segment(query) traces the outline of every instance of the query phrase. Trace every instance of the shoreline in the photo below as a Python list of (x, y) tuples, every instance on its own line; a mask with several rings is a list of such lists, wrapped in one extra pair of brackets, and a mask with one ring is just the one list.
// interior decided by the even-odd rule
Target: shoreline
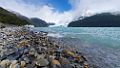
[(64, 42), (62, 43), (68, 46), (74, 47), (75, 49), (82, 53), (86, 56), (87, 60), (88, 63), (90, 68), (119, 68), (120, 67), (119, 63), (120, 64), (119, 60), (120, 56), (120, 49), (116, 49), (115, 51), (115, 49), (110, 47), (106, 47), (106, 44), (102, 44), (96, 43), (98, 44), (94, 43), (89, 43), (84, 41), (84, 42), (80, 40), (82, 39), (70, 38), (62, 38), (62, 40), (60, 41)]
[(89, 63), (88, 65), (87, 60), (82, 53), (79, 52), (75, 50), (75, 49), (68, 46), (66, 47), (62, 45), (61, 45), (57, 43), (61, 43), (57, 40), (52, 40), (52, 36), (51, 38), (46, 35), (49, 33), (45, 32), (34, 32), (27, 28), (23, 27), (15, 27), (13, 28), (5, 28), (1, 30), (0, 31), (0, 57), (1, 55), (0, 60), (1, 60), (0, 65), (1, 67), (20, 68), (40, 68), (38, 67), (45, 68), (87, 68), (89, 67)]

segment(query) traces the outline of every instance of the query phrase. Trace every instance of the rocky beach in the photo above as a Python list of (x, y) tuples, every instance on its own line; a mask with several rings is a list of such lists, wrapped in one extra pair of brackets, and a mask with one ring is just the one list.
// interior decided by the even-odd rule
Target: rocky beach
[(120, 68), (120, 6), (119, 8), (120, 4), (119, 5), (120, 0), (109, 0), (109, 2), (106, 0), (98, 0), (100, 1), (92, 0), (0, 0), (0, 68)]
[(9, 28), (4, 28), (0, 29), (0, 68), (89, 68), (89, 65), (86, 58), (82, 53), (78, 51), (74, 48), (66, 45), (67, 46), (62, 45), (56, 38), (47, 36), (48, 32), (41, 32), (43, 31), (37, 32), (33, 31), (26, 27), (11, 27)]

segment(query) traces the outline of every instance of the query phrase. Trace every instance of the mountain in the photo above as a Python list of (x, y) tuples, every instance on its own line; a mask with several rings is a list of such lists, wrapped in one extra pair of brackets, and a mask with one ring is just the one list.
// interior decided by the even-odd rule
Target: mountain
[(55, 25), (55, 23), (48, 23), (49, 27), (51, 25)]
[(69, 27), (120, 27), (120, 14), (106, 13), (100, 13), (102, 14), (97, 14), (92, 16), (86, 17), (82, 19), (75, 21), (69, 23), (68, 26)]
[(38, 18), (33, 18), (29, 19), (29, 18), (18, 13), (14, 11), (9, 11), (1, 7), (0, 8), (0, 22), (1, 24), (0, 25), (6, 25), (4, 26), (8, 25), (12, 26), (11, 25), (23, 26), (21, 25), (33, 25), (37, 27), (48, 27), (49, 24), (48, 24), (44, 21)]
[(32, 24), (33, 25), (36, 27), (48, 27), (50, 25), (48, 24), (44, 21), (38, 18), (31, 18)]
[(0, 8), (0, 22), (4, 24), (7, 24), (20, 26), (28, 24), (29, 24), (31, 23), (22, 17), (20, 17), (13, 13), (1, 7)]
[(30, 19), (14, 11), (11, 11), (14, 13), (20, 18), (24, 19), (31, 23), (31, 25), (34, 25), (36, 27), (48, 27), (49, 24), (46, 24), (48, 23), (43, 20), (38, 18), (30, 18)]

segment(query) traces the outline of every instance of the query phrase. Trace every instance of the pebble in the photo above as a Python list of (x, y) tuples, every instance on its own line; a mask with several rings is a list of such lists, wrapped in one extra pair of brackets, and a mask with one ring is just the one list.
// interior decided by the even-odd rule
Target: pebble
[(32, 64), (28, 64), (27, 63), (26, 68), (34, 68), (36, 67)]
[(12, 64), (11, 63), (10, 68), (20, 68), (20, 66), (17, 62), (17, 64)]
[(29, 52), (29, 55), (35, 55), (35, 51), (37, 51), (33, 48), (31, 48)]
[(72, 65), (68, 64), (64, 64), (66, 65), (61, 65), (61, 68), (73, 68)]
[(13, 60), (12, 59), (11, 64), (15, 64), (19, 61), (17, 60)]
[(44, 59), (40, 58), (42, 59), (37, 59), (36, 61), (36, 65), (42, 67), (43, 66), (47, 66), (49, 63), (47, 59)]
[(67, 55), (74, 57), (75, 57), (75, 54), (73, 52), (69, 51), (67, 51)]
[(37, 59), (42, 59), (46, 56), (43, 54), (41, 55), (37, 55)]
[(19, 65), (17, 60), (13, 60), (12, 59), (11, 64), (9, 68), (20, 68), (20, 65)]
[(10, 65), (10, 61), (8, 60), (3, 60), (2, 62), (1, 60), (0, 66), (5, 67), (9, 66)]
[(23, 60), (27, 62), (25, 63), (29, 63), (33, 60), (31, 60), (27, 57), (22, 58), (25, 59)]
[(53, 59), (51, 63), (53, 65), (61, 65), (59, 61), (54, 59)]
[(61, 64), (63, 65), (70, 64), (70, 61), (69, 60), (65, 58), (61, 58), (60, 61)]
[(24, 27), (16, 27), (18, 28), (8, 29), (2, 30), (0, 33), (0, 62), (0, 66), (4, 68), (89, 68), (89, 63), (88, 65), (87, 60), (84, 56), (77, 53), (76, 52), (74, 48), (66, 48), (61, 46), (57, 43), (58, 41), (56, 40), (57, 42), (54, 41), (54, 39), (48, 37), (46, 32), (34, 32), (29, 30)]
[(25, 67), (26, 63), (25, 61), (21, 61), (21, 65), (19, 65), (23, 68)]
[(84, 68), (88, 68), (88, 63), (84, 63)]

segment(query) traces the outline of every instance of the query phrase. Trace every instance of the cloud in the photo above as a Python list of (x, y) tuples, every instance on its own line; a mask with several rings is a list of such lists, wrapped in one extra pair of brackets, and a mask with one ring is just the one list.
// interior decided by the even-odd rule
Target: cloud
[(69, 0), (70, 5), (71, 3), (72, 8), (71, 10), (62, 12), (62, 13), (56, 10), (55, 9), (51, 4), (47, 5), (43, 3), (45, 2), (42, 2), (42, 0), (40, 0), (41, 2), (42, 3), (38, 5), (30, 4), (25, 3), (23, 0), (0, 0), (0, 6), (4, 7), (4, 8), (18, 12), (23, 15), (27, 16), (28, 17), (37, 17), (42, 19), (48, 22), (55, 22), (57, 26), (58, 25), (66, 25), (70, 22), (78, 18), (82, 15), (89, 15), (97, 13), (105, 12), (109, 12), (120, 11), (120, 6), (119, 8), (120, 4), (119, 5), (120, 1), (120, 0)]
[(72, 13), (71, 15), (69, 11), (67, 12), (68, 11), (61, 13), (60, 12), (55, 10), (55, 8), (50, 5), (51, 6), (47, 5), (44, 5), (43, 3), (40, 5), (27, 4), (21, 0), (10, 0), (12, 1), (6, 0), (0, 0), (0, 6), (5, 7), (3, 8), (18, 12), (19, 13), (28, 17), (37, 17), (44, 20), (48, 22), (55, 22), (57, 26), (58, 25), (63, 25), (71, 21), (69, 20), (72, 20)]

